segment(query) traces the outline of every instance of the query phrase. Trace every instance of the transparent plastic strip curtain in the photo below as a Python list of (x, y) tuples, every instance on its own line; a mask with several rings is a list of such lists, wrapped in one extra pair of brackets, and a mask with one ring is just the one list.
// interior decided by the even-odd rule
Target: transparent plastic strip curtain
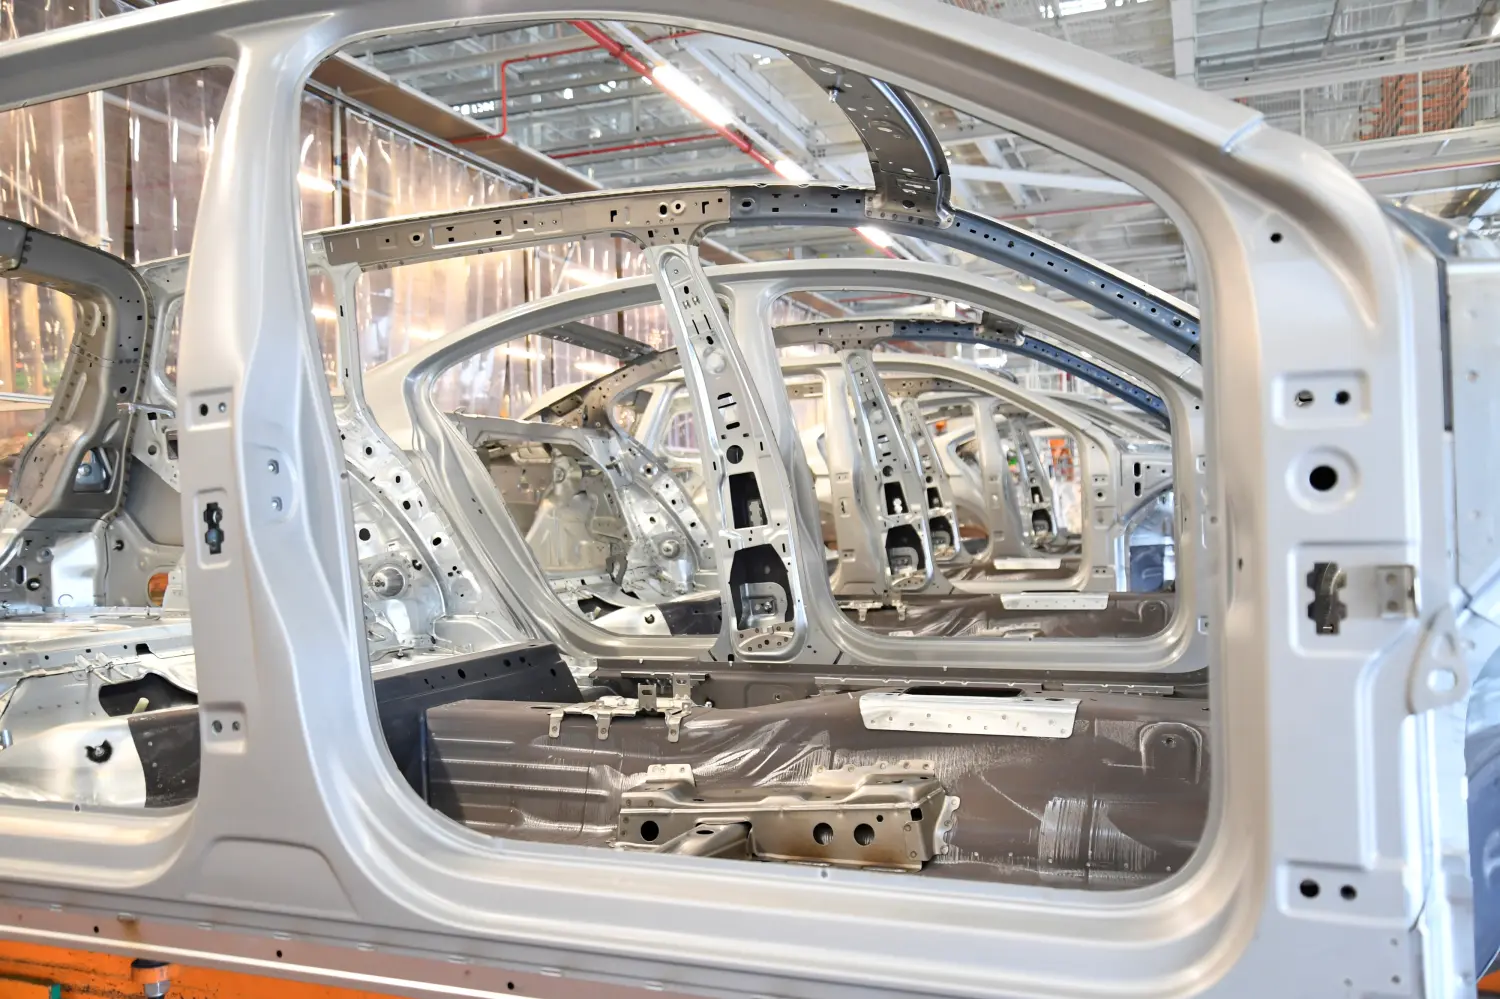
[[(536, 299), (645, 271), (643, 255), (610, 237), (528, 250), (477, 255), (367, 273), (358, 282), (356, 317), (360, 331), (361, 361), (366, 367), (383, 362), (485, 317)], [(448, 153), (349, 109), (343, 117), (348, 162), (348, 202), (351, 222), (498, 203), (525, 198), (529, 192)], [(614, 359), (544, 337), (529, 337), (474, 356), (448, 373), (437, 387), (438, 403), (446, 409), (486, 415), (519, 416), (539, 397), (558, 387), (596, 377), (616, 367)], [(660, 345), (665, 343), (665, 320), (658, 309), (592, 317), (589, 323)]]
[[(105, 170), (103, 100), (92, 94), (0, 115), (0, 214), (97, 244), (107, 244), (110, 226), (103, 198)], [(15, 458), (44, 417), (48, 400), (61, 374), (62, 363), (75, 328), (75, 307), (66, 295), (33, 285), (0, 280), (5, 303), (0, 311), (0, 401), (0, 490), (7, 490)], [(0, 3), (0, 39), (8, 40), (86, 20), (88, 6), (30, 2)]]
[[(182, 74), (0, 114), (0, 213), (104, 248), (134, 264), (188, 253), (195, 228), (204, 173), (231, 74), (227, 69)], [(507, 202), (530, 194), (494, 172), (311, 92), (303, 100), (298, 172), (304, 231), (393, 216)], [(374, 272), (359, 281), (356, 308), (363, 365), (377, 364), (488, 315), (552, 294), (646, 272), (644, 254), (621, 239), (598, 239), (572, 244), (493, 254)], [(6, 306), (0, 310), (0, 395), (0, 456), (16, 454), (43, 415), (73, 335), (75, 309), (66, 296), (30, 285), (2, 283)], [(438, 390), (442, 406), (477, 413), (518, 416), (538, 397), (559, 386), (595, 378), (617, 366), (615, 359), (537, 336), (472, 358), (449, 373)], [(10, 38), (63, 26), (89, 17), (89, 4), (14, 0), (0, 4), (0, 37)], [(337, 314), (328, 277), (312, 274), (313, 318), (330, 384), (337, 385)], [(588, 322), (661, 347), (669, 345), (665, 319), (659, 307), (595, 317)], [(167, 348), (166, 375), (175, 379), (176, 337)], [(102, 0), (102, 16), (129, 9), (119, 0)]]

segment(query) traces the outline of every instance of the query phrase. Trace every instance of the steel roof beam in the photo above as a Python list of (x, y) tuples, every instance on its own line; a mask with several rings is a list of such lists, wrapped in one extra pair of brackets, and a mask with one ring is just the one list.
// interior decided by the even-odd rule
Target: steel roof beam
[(1026, 230), (967, 211), (953, 211), (953, 224), (942, 228), (906, 211), (899, 217), (872, 217), (870, 190), (818, 185), (693, 185), (622, 192), (599, 192), (346, 226), (318, 234), (328, 243), (331, 262), (378, 268), (427, 259), (613, 234), (666, 238), (685, 225), (697, 232), (732, 225), (862, 226), (876, 223), (890, 232), (935, 242), (979, 256), (1058, 288), (1197, 359), (1199, 326), (1197, 310), (1150, 286)]

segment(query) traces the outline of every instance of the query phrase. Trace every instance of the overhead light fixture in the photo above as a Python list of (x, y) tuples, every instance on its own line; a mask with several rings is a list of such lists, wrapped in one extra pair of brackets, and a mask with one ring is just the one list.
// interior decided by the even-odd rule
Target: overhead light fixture
[(652, 69), (652, 76), (657, 83), (670, 92), (706, 121), (721, 127), (731, 123), (736, 119), (729, 110), (676, 67), (666, 62)]
[(619, 365), (601, 361), (580, 360), (573, 363), (573, 368), (582, 374), (601, 376), (616, 371)]
[(888, 249), (894, 245), (894, 238), (888, 233), (879, 227), (868, 225), (856, 227), (856, 232), (872, 244), (881, 249)]
[(563, 99), (567, 100), (571, 100), (574, 95), (573, 89), (570, 87), (565, 87), (562, 92)]
[(316, 320), (325, 321), (337, 321), (339, 313), (335, 308), (326, 306), (317, 306), (312, 309), (312, 315)]
[(799, 164), (792, 160), (786, 158), (776, 159), (773, 165), (775, 172), (790, 182), (799, 184), (811, 181), (814, 177)]

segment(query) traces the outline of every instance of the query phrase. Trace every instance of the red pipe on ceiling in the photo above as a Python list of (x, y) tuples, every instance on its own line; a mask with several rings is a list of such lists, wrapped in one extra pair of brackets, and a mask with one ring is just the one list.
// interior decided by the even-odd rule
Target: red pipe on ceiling
[(510, 58), (501, 62), (498, 69), (500, 80), (499, 106), (501, 122), (500, 130), (494, 133), (455, 139), (455, 145), (504, 138), (508, 130), (508, 69), (513, 63), (534, 61), (593, 50), (597, 47), (591, 44), (554, 51)]
[[(652, 69), (613, 38), (590, 22), (581, 20), (568, 22), (592, 39), (602, 48), (633, 70), (654, 83)], [(774, 164), (763, 154), (752, 145), (749, 139), (736, 129), (702, 119), (708, 126), (746, 155), (764, 167), (775, 172)]]

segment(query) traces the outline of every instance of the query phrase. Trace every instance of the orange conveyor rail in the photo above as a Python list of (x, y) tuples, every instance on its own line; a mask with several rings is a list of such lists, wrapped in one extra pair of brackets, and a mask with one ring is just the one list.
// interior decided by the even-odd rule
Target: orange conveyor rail
[(108, 997), (112, 999), (164, 996), (175, 999), (332, 999), (390, 999), (386, 995), (234, 972), (177, 965), (134, 968), (130, 957), (12, 942), (0, 942), (0, 999), (68, 999), (72, 997)]

